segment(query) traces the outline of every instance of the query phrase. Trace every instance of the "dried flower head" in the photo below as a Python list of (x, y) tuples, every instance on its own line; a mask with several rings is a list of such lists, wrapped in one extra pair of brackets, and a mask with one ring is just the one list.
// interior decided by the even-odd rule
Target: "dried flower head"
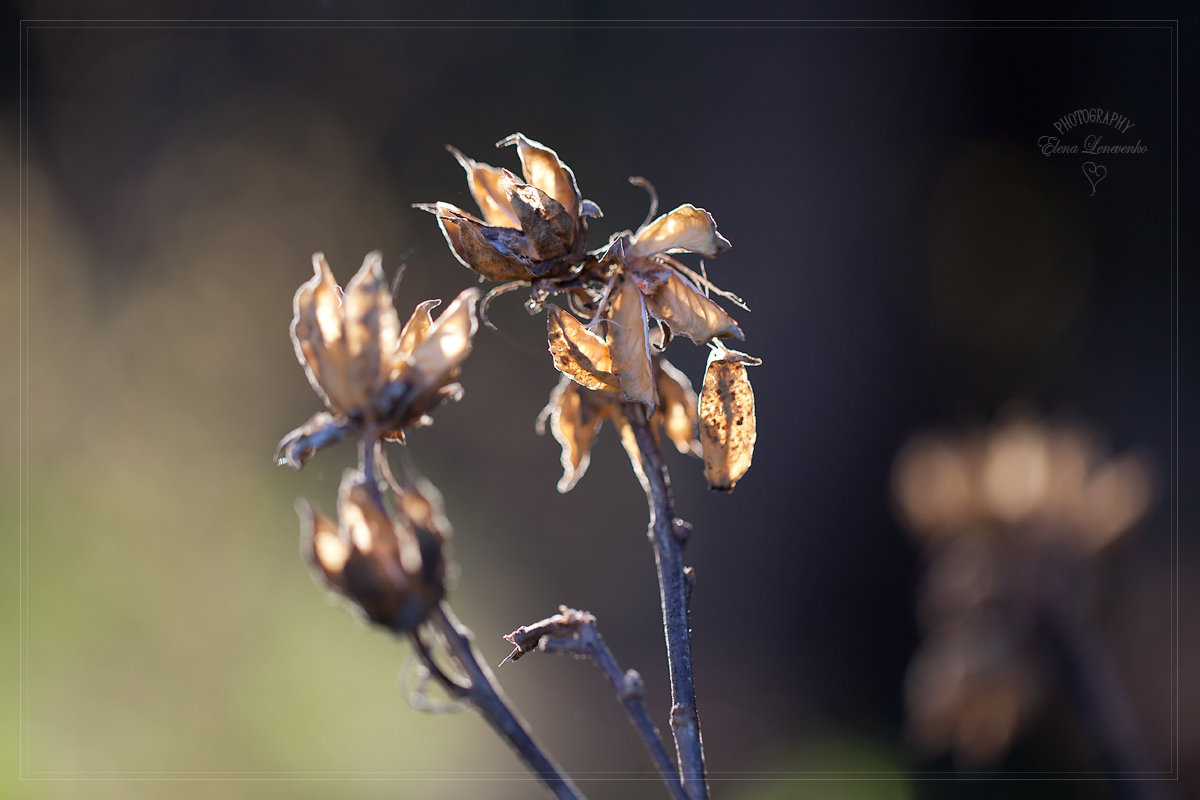
[(421, 204), (417, 207), (435, 214), (445, 239), (458, 260), (483, 278), (501, 281), (558, 278), (575, 270), (583, 262), (586, 243), (587, 218), (602, 216), (599, 207), (580, 196), (574, 174), (551, 149), (516, 132), (498, 143), (497, 147), (517, 145), (524, 181), (509, 171), (470, 159), (454, 148), (448, 148), (466, 171), (469, 189), (482, 214), (483, 220), (449, 203)]
[(430, 485), (393, 492), (391, 507), (386, 503), (377, 483), (367, 478), (361, 470), (346, 470), (339, 490), (337, 523), (302, 503), (297, 507), (301, 518), (302, 549), (321, 581), (351, 601), (371, 621), (396, 632), (411, 632), (443, 598), (446, 565), (442, 550), (450, 532), (436, 492)]
[(472, 288), (460, 293), (436, 322), (430, 312), (441, 301), (429, 300), (418, 305), (406, 323), (401, 327), (383, 271), (380, 253), (372, 252), (342, 292), (322, 254), (313, 255), (314, 275), (295, 292), (290, 338), (311, 385), (329, 408), (283, 438), (276, 455), (278, 462), (299, 469), (314, 451), (343, 437), (351, 428), (368, 438), (385, 438), (403, 441), (405, 428), (430, 424), (429, 412), (443, 403), (461, 397), (461, 387), (454, 382), (477, 329), (475, 311), (480, 292)]
[(988, 430), (954, 434), (923, 434), (913, 439), (898, 456), (893, 475), (893, 490), (902, 517), (911, 529), (932, 544), (955, 536), (980, 530), (1011, 539), (1024, 539), (1084, 555), (1099, 550), (1131, 528), (1147, 511), (1153, 494), (1150, 473), (1141, 457), (1129, 454), (1108, 459), (1094, 434), (1079, 426), (1052, 426), (1025, 416), (1016, 416)]
[[(655, 189), (641, 177), (630, 180), (650, 192), (651, 209), (640, 228), (616, 234), (599, 250), (586, 251), (587, 216), (600, 217), (597, 207), (581, 199), (572, 171), (548, 148), (517, 133), (499, 144), (517, 144), (526, 181), (523, 185), (510, 172), (471, 160), (451, 148), (467, 173), (469, 186), (483, 216), (482, 221), (446, 203), (419, 206), (437, 215), (443, 234), (458, 259), (486, 279), (509, 282), (484, 298), (484, 314), (489, 299), (512, 288), (529, 285), (531, 309), (548, 308), (548, 343), (555, 367), (569, 379), (600, 396), (588, 398), (559, 384), (544, 415), (566, 420), (551, 427), (564, 446), (562, 491), (568, 490), (585, 470), (587, 449), (564, 444), (574, 414), (583, 415), (589, 445), (600, 422), (623, 402), (642, 403), (657, 425), (681, 425), (676, 391), (668, 387), (670, 398), (660, 398), (663, 371), (658, 354), (676, 334), (714, 348), (699, 409), (689, 408), (686, 419), (704, 418), (703, 450), (710, 487), (730, 490), (750, 465), (755, 438), (754, 404), (745, 366), (761, 363), (756, 359), (728, 350), (718, 340), (745, 337), (739, 324), (709, 296), (714, 293), (744, 308), (741, 299), (714, 286), (702, 271), (693, 271), (675, 257), (686, 253), (711, 259), (730, 247), (709, 212), (688, 203), (658, 217)], [(545, 302), (551, 295), (566, 294), (570, 312)], [(699, 452), (694, 435), (684, 450)]]
[(1092, 555), (1131, 528), (1148, 509), (1152, 493), (1149, 471), (1138, 456), (1106, 457), (1095, 436), (1079, 426), (1050, 425), (1019, 414), (989, 429), (957, 434), (920, 434), (902, 449), (893, 471), (893, 489), (900, 515), (924, 545), (929, 561), (919, 596), (920, 621), (927, 634), (910, 667), (907, 684), (910, 730), (918, 744), (933, 752), (950, 750), (969, 763), (989, 762), (1001, 754), (1038, 709), (1047, 682), (1041, 662), (1046, 632), (1081, 614), (1080, 601), (1090, 587)]

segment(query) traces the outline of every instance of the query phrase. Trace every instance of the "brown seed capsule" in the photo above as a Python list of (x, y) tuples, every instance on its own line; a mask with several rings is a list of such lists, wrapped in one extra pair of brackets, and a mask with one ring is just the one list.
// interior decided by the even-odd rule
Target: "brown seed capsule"
[(756, 438), (756, 426), (754, 396), (746, 371), (746, 361), (731, 351), (714, 350), (710, 356), (699, 400), (699, 430), (705, 465), (705, 475), (711, 489), (731, 491), (751, 465)]

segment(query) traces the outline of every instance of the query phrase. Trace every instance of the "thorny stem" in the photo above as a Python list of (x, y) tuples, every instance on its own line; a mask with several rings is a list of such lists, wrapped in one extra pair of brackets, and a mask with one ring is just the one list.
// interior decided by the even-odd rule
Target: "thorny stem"
[(465, 686), (451, 680), (435, 665), (423, 643), (418, 642), (417, 650), (434, 674), (451, 693), (471, 703), (492, 727), (513, 749), (550, 792), (560, 800), (586, 800), (582, 794), (534, 740), (502, 694), (486, 664), (479, 658), (472, 645), (470, 631), (455, 618), (447, 605), (443, 602), (430, 614), (430, 620), (444, 637), (452, 653), (469, 680), (469, 685)]
[(678, 756), (683, 785), (692, 800), (706, 800), (708, 796), (701, 735), (695, 699), (688, 606), (690, 581), (683, 562), (684, 524), (675, 518), (669, 476), (659, 447), (653, 436), (644, 407), (639, 403), (625, 402), (624, 412), (633, 432), (640, 455), (641, 464), (633, 463), (635, 473), (643, 476), (650, 513), (649, 537), (654, 551), (659, 585), (672, 694), (670, 722)]
[(589, 613), (561, 607), (559, 614), (528, 626), (523, 626), (504, 638), (516, 647), (505, 661), (514, 661), (532, 650), (561, 653), (590, 658), (603, 673), (613, 687), (629, 718), (648, 751), (674, 800), (689, 800), (677, 770), (644, 704), (644, 685), (640, 674), (635, 670), (623, 671), (597, 629), (595, 617)]

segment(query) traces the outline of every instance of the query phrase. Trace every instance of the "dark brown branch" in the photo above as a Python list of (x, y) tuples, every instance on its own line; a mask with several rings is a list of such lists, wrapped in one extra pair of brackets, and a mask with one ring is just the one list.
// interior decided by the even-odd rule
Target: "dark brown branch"
[(528, 652), (537, 651), (568, 654), (591, 659), (610, 682), (632, 723), (650, 754), (659, 772), (675, 800), (689, 800), (677, 770), (644, 704), (644, 685), (640, 674), (635, 670), (623, 671), (598, 631), (593, 614), (561, 606), (558, 614), (527, 626), (523, 626), (504, 637), (515, 649), (502, 663), (516, 660)]
[(417, 652), (431, 672), (451, 694), (472, 704), (492, 727), (510, 746), (553, 795), (561, 800), (586, 800), (581, 793), (534, 740), (502, 694), (491, 672), (475, 651), (471, 641), (471, 632), (458, 622), (444, 602), (431, 613), (430, 621), (444, 638), (455, 660), (469, 681), (464, 685), (446, 675), (435, 663), (425, 643), (415, 636)]
[(655, 554), (672, 691), (671, 727), (677, 751), (683, 784), (692, 800), (707, 800), (708, 794), (700, 726), (696, 707), (688, 609), (691, 583), (683, 561), (683, 548), (689, 528), (675, 517), (669, 477), (658, 442), (654, 438), (644, 407), (640, 403), (626, 402), (623, 411), (633, 431), (641, 459), (632, 464), (646, 491), (650, 514), (649, 537)]

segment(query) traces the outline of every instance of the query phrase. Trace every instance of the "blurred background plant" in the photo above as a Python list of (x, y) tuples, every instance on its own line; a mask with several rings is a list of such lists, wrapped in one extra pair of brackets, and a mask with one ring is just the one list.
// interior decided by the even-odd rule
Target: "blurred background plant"
[[(354, 451), (339, 444), (296, 476), (269, 466), (277, 435), (315, 409), (286, 337), (290, 297), (318, 247), (341, 266), (378, 247), (389, 264), (411, 259), (403, 296), (452, 298), (464, 285), (437, 229), (408, 203), (424, 197), (471, 203), (442, 147), (488, 153), (498, 132), (518, 130), (588, 160), (588, 175), (651, 175), (660, 194), (715, 210), (739, 265), (720, 274), (751, 304), (754, 350), (772, 368), (753, 375), (762, 430), (751, 475), (730, 498), (710, 494), (695, 462), (671, 453), (678, 507), (705, 530), (688, 544), (698, 577), (693, 629), (708, 762), (717, 797), (1012, 797), (1015, 783), (916, 779), (955, 768), (951, 758), (911, 754), (905, 739), (904, 680), (920, 635), (913, 612), (921, 555), (893, 518), (887, 486), (896, 451), (918, 429), (983, 425), (1014, 395), (1103, 428), (1116, 454), (1138, 445), (1163, 485), (1138, 534), (1113, 541), (1092, 617), (1126, 683), (1151, 749), (1168, 763), (1176, 722), (1183, 780), (1197, 761), (1194, 594), (1197, 560), (1185, 543), (1179, 559), (1180, 696), (1172, 696), (1172, 502), (1200, 495), (1191, 470), (1171, 486), (1170, 31), (1147, 28), (789, 28), (785, 26), (621, 29), (623, 46), (653, 60), (575, 57), (610, 51), (615, 32), (579, 21), (554, 27), (254, 27), (44, 27), (29, 31), (25, 252), (0, 277), (10, 333), (0, 344), (11, 375), (25, 346), (27, 373), (3, 385), (4, 520), (3, 631), (14, 645), (0, 672), (15, 689), (0, 696), (0, 716), (15, 720), (23, 697), (26, 728), (4, 727), (4, 793), (20, 797), (178, 797), (476, 796), (484, 778), (493, 797), (527, 797), (535, 790), (505, 747), (469, 714), (429, 720), (407, 707), (392, 640), (347, 623), (298, 566), (293, 499), (332, 498)], [(557, 443), (530, 434), (554, 375), (539, 344), (545, 322), (501, 301), (466, 367), (467, 395), (406, 445), (451, 508), (464, 583), (453, 596), (493, 665), (510, 651), (497, 634), (546, 615), (548, 599), (595, 610), (619, 660), (643, 673), (648, 698), (668, 697), (652, 563), (628, 554), (643, 545), (645, 509), (616, 437), (598, 438), (587, 479), (561, 497)], [(597, 672), (535, 657), (501, 673), (506, 690), (592, 798), (662, 796), (650, 763)], [(1065, 111), (1087, 104), (1116, 108), (1135, 121), (1149, 153), (1112, 165), (1094, 198), (1076, 164), (1038, 155), (1035, 141)], [(1103, 770), (1067, 695), (1051, 689), (1025, 733), (990, 769), (1003, 773)], [(538, 53), (538, 90), (556, 103), (516, 103), (510, 91), (474, 91), (517, 51)], [(613, 220), (642, 220), (646, 194), (619, 182), (591, 181), (585, 191)], [(16, 188), (20, 129), (15, 96), (4, 99), (0, 172)], [(1098, 781), (1021, 782), (1022, 797), (1107, 798)], [(92, 5), (17, 4), (9, 19), (96, 17)], [(721, 114), (665, 113), (657, 68), (688, 65), (688, 80), (670, 81), (673, 110), (721, 105)], [(19, 196), (0, 196), (0, 242), (18, 253)], [(670, 357), (689, 376), (703, 373), (704, 349), (676, 346)], [(332, 18), (343, 11), (314, 3), (260, 14)], [(27, 773), (87, 780), (16, 783), (18, 751)], [(161, 17), (162, 6), (133, 4), (110, 16)], [(347, 17), (396, 16), (390, 5), (365, 3)], [(243, 10), (207, 5), (188, 16), (234, 16)], [(23, 485), (27, 551), (16, 536)], [(254, 780), (155, 782), (179, 776)], [(565, 715), (554, 699), (580, 698)]]

